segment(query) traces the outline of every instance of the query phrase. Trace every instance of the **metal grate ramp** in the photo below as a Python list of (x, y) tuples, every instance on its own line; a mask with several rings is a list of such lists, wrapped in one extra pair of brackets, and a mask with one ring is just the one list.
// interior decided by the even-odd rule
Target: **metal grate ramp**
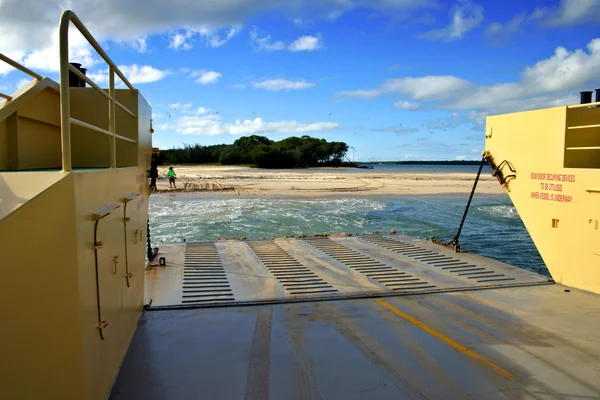
[(264, 265), (275, 277), (290, 295), (304, 295), (328, 293), (333, 293), (338, 291), (329, 284), (312, 271), (289, 255), (289, 254), (276, 244), (272, 242), (248, 242), (248, 245)]
[(182, 290), (182, 304), (191, 303), (214, 303), (231, 302), (235, 300), (232, 290), (227, 278), (217, 250), (214, 243), (191, 243), (186, 246), (183, 281)]
[(428, 282), (409, 273), (403, 271), (395, 267), (387, 265), (368, 256), (327, 238), (303, 239), (312, 246), (344, 264), (353, 270), (363, 274), (370, 279), (394, 291), (403, 291), (429, 289), (437, 287)]
[(152, 299), (151, 307), (206, 306), (294, 301), (327, 298), (350, 298), (389, 295), (405, 295), (545, 284), (553, 282), (547, 277), (483, 257), (467, 253), (455, 253), (451, 250), (425, 241), (398, 235), (367, 235), (355, 237), (297, 238), (280, 238), (265, 240), (233, 240), (163, 245), (159, 255), (166, 258), (168, 266), (151, 268), (146, 273), (146, 297)]
[(429, 247), (426, 247), (401, 240), (398, 240), (383, 236), (374, 236), (372, 237), (362, 237), (361, 240), (382, 247), (399, 255), (404, 258), (412, 259), (420, 263), (425, 267), (434, 268), (444, 273), (454, 274), (458, 277), (463, 277), (476, 283), (483, 284), (491, 283), (517, 281), (519, 277), (511, 274), (504, 269), (490, 267), (481, 262), (483, 260), (465, 259), (467, 255), (460, 253), (454, 253), (448, 254), (449, 250), (441, 248), (435, 250)]

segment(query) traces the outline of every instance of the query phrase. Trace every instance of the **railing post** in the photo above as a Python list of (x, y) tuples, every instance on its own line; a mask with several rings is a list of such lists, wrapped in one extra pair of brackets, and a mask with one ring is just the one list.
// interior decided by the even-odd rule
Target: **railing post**
[(115, 87), (115, 74), (113, 66), (109, 66), (109, 95), (111, 96), (111, 100), (109, 102), (109, 130), (112, 134), (112, 137), (110, 139), (110, 168), (117, 168), (116, 143), (116, 110), (115, 103), (114, 99), (116, 98)]
[(60, 104), (61, 126), (61, 131), (62, 171), (72, 171), (71, 154), (71, 135), (70, 112), (70, 98), (69, 75), (69, 63), (68, 42), (69, 24), (71, 15), (71, 11), (64, 11), (61, 16), (59, 31), (60, 61)]

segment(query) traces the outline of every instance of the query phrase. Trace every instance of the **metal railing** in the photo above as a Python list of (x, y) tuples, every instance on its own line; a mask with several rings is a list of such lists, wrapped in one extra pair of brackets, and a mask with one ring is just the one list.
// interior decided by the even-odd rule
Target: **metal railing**
[(572, 109), (577, 108), (596, 107), (600, 106), (600, 102), (596, 102), (592, 103), (586, 103), (573, 105), (567, 106), (567, 108)]
[[(0, 60), (8, 64), (14, 68), (29, 75), (35, 79), (35, 80), (40, 81), (43, 79), (40, 75), (32, 71), (24, 66), (13, 60), (1, 53), (0, 54)], [(12, 96), (0, 92), (0, 97), (10, 101), (12, 100)]]
[[(61, 14), (59, 32), (60, 54), (60, 94), (62, 169), (66, 171), (72, 171), (71, 152), (71, 124), (76, 125), (105, 134), (111, 137), (110, 150), (110, 168), (117, 168), (116, 145), (116, 139), (134, 143), (138, 142), (135, 140), (116, 134), (116, 105), (135, 119), (135, 114), (122, 104), (116, 100), (115, 83), (115, 73), (131, 91), (135, 92), (135, 89), (79, 19), (73, 11), (67, 10)], [(109, 103), (109, 129), (107, 130), (71, 117), (70, 112), (70, 96), (69, 75), (70, 71), (87, 83), (107, 99)], [(89, 78), (69, 63), (69, 42), (68, 35), (71, 22), (109, 66), (109, 90), (108, 94)]]

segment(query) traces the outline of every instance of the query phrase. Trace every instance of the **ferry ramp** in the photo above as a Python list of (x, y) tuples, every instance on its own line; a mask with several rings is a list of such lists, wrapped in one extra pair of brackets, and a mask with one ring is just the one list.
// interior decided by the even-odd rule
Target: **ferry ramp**
[(114, 399), (573, 399), (600, 399), (600, 303), (597, 295), (551, 283), (546, 277), (472, 254), (458, 253), (423, 241), (396, 235), (372, 235), (357, 237), (292, 238), (252, 241), (239, 240), (163, 245), (159, 256), (166, 256), (166, 266), (147, 271), (147, 294), (153, 301), (143, 315), (110, 397)]
[(228, 240), (167, 245), (161, 247), (167, 266), (152, 269), (146, 273), (147, 295), (152, 301), (151, 309), (241, 304), (300, 301), (322, 299), (433, 293), (512, 286), (535, 285), (552, 283), (547, 277), (493, 260), (467, 253), (456, 253), (450, 249), (421, 240), (399, 235), (367, 235), (361, 236), (282, 238), (259, 240)]

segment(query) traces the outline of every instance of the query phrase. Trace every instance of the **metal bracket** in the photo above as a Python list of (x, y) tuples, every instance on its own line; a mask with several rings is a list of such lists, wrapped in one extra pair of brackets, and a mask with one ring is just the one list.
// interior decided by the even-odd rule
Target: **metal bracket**
[(95, 326), (98, 328), (100, 336), (102, 340), (105, 340), (103, 332), (103, 328), (104, 330), (108, 325), (108, 321), (102, 320)]
[(150, 298), (146, 298), (148, 299), (145, 299), (144, 304), (144, 309), (147, 309), (151, 307), (152, 301), (154, 299)]
[(114, 266), (113, 275), (116, 274), (117, 274), (117, 268), (118, 260), (119, 256), (117, 255), (118, 256), (114, 256), (112, 261)]
[[(501, 185), (508, 191), (510, 192), (510, 188), (508, 186), (508, 180), (517, 177), (516, 172), (517, 172), (512, 165), (508, 160), (503, 160), (498, 166), (494, 163), (491, 153), (486, 151), (484, 154), (488, 164), (492, 170), (492, 176), (496, 177)], [(508, 175), (504, 175), (502, 170), (506, 165), (513, 174)]]

